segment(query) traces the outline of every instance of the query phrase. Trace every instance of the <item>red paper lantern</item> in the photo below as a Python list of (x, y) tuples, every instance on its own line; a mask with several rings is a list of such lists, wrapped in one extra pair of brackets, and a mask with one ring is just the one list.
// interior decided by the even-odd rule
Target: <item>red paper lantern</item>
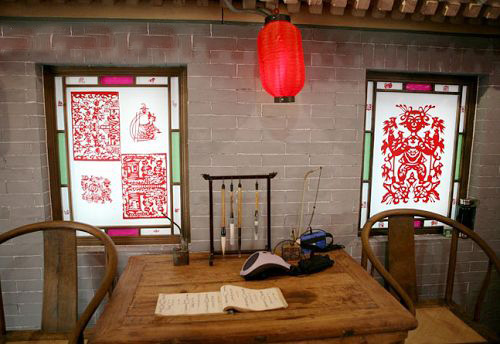
[(265, 90), (274, 97), (275, 103), (294, 102), (295, 95), (303, 88), (305, 79), (305, 72), (302, 42), (300, 30), (291, 23), (289, 16), (276, 14), (266, 17), (266, 23), (263, 29), (258, 33), (258, 53), (261, 81)]

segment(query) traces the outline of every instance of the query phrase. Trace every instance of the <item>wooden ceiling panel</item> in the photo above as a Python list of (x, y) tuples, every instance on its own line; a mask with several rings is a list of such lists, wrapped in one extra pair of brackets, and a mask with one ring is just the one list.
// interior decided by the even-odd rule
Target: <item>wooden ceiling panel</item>
[(387, 11), (383, 11), (376, 8), (373, 8), (371, 12), (371, 16), (374, 18), (381, 19), (386, 17), (387, 13)]
[(369, 8), (370, 4), (370, 0), (355, 0), (354, 4), (354, 8), (357, 10), (366, 10)]
[(488, 6), (485, 10), (483, 16), (487, 19), (494, 20), (498, 19), (498, 18), (500, 14), (500, 5), (495, 4), (494, 6)]
[(473, 2), (466, 4), (463, 6), (463, 10), (462, 15), (465, 17), (472, 18), (476, 18), (478, 17), (482, 7), (482, 5), (477, 3), (471, 3)]
[(291, 2), (287, 4), (287, 9), (289, 13), (299, 13), (301, 8), (301, 4), (300, 1), (294, 2), (296, 3)]
[[(279, 6), (282, 12), (291, 14), (292, 22), (304, 25), (310, 25), (378, 29), (484, 34), (500, 36), (500, 0), (288, 0), (230, 0), (236, 8), (253, 9), (266, 6), (269, 10)], [(0, 17), (4, 18), (63, 19), (105, 20), (110, 19), (141, 20), (160, 20), (205, 21), (262, 22), (262, 18), (254, 13), (234, 13), (224, 5), (223, 0), (0, 0)], [(324, 9), (325, 3), (330, 5), (329, 10)]]
[[(242, 0), (242, 8), (245, 9), (255, 9), (256, 7), (256, 0)], [(207, 2), (209, 1), (207, 0), (206, 0)]]
[(399, 10), (402, 13), (412, 13), (414, 12), (418, 2), (418, 0), (402, 0), (400, 5)]
[(377, 0), (377, 2), (376, 9), (379, 11), (390, 11), (393, 9), (394, 1), (395, 0)]
[(444, 16), (449, 17), (453, 17), (457, 15), (460, 9), (461, 4), (457, 1), (447, 1), (443, 6), (441, 12)]
[(433, 16), (436, 12), (439, 4), (438, 1), (434, 0), (424, 0), (420, 9), (420, 13), (425, 16)]

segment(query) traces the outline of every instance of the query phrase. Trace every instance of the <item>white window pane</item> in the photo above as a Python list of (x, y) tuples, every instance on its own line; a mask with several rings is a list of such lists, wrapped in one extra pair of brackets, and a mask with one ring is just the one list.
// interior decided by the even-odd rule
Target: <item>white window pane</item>
[(363, 183), (362, 188), (361, 208), (361, 220), (360, 227), (363, 227), (367, 220), (367, 215), (368, 211), (367, 206), (368, 208), (368, 199), (369, 183)]
[(453, 195), (451, 211), (451, 217), (452, 219), (456, 219), (456, 207), (459, 201), (458, 197), (459, 193), (459, 183), (457, 182), (455, 182), (453, 188)]
[(97, 85), (98, 83), (98, 77), (96, 76), (91, 76), (93, 77), (87, 76), (88, 77), (80, 76), (73, 76), (69, 77), (66, 77), (65, 82), (66, 80), (66, 85)]
[(63, 220), (68, 221), (72, 220), (71, 219), (71, 214), (69, 200), (69, 192), (68, 187), (61, 187), (61, 202), (62, 210)]
[(141, 228), (141, 235), (169, 235), (170, 233), (170, 228)]
[(402, 90), (403, 88), (403, 84), (399, 82), (377, 82), (377, 89), (394, 90)]
[(459, 129), (459, 133), (463, 133), (464, 132), (465, 124), (465, 110), (467, 95), (467, 86), (463, 86), (462, 92), (461, 103), (460, 112)]
[(64, 103), (63, 92), (62, 77), (55, 77), (55, 94), (56, 114), (57, 130), (65, 131), (64, 114)]
[[(451, 182), (453, 167), (457, 104), (457, 94), (430, 94), (398, 92), (378, 92), (376, 96), (376, 110), (374, 128), (374, 152), (381, 152), (373, 155), (372, 174), (372, 187), (370, 203), (370, 216), (385, 210), (401, 208), (412, 208), (432, 211), (447, 217), (449, 207)], [(443, 143), (442, 147), (436, 146), (434, 139)]]
[(365, 131), (371, 131), (372, 129), (372, 115), (373, 103), (372, 105), (373, 99), (373, 83), (374, 82), (370, 81), (367, 84), (367, 92), (366, 103), (365, 124)]
[[(71, 181), (71, 189), (74, 220), (104, 227), (115, 226), (164, 225), (170, 224), (164, 215), (170, 216), (169, 174), (168, 87), (145, 88), (129, 87), (107, 87), (73, 88), (66, 88), (69, 155)], [(94, 116), (95, 112), (105, 116)], [(99, 140), (91, 139), (99, 136)], [(85, 120), (85, 125), (79, 124)], [(93, 125), (88, 125), (89, 120)]]
[(435, 91), (438, 92), (458, 92), (459, 90), (459, 86), (457, 85), (450, 85), (436, 84), (435, 87)]
[(137, 77), (136, 78), (136, 84), (141, 85), (168, 85), (168, 77), (147, 76), (139, 76)]
[(171, 98), (172, 96), (171, 103), (171, 129), (179, 129), (179, 82), (178, 77), (172, 77), (171, 80)]
[[(182, 226), (181, 221), (182, 217), (181, 216), (181, 186), (179, 185), (174, 185), (173, 188), (173, 221), (178, 224), (176, 225)], [(174, 233), (176, 234), (180, 234), (178, 228), (174, 226)]]

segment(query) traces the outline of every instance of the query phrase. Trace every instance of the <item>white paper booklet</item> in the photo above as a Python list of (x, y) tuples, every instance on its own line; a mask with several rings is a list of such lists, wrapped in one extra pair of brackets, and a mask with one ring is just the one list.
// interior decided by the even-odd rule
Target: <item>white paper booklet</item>
[(159, 294), (155, 314), (163, 316), (186, 315), (210, 314), (225, 313), (226, 311), (233, 310), (242, 312), (255, 311), (260, 311), (287, 308), (288, 305), (280, 289), (276, 287), (264, 289), (252, 289), (229, 285), (223, 285), (219, 292), (188, 293), (170, 294)]

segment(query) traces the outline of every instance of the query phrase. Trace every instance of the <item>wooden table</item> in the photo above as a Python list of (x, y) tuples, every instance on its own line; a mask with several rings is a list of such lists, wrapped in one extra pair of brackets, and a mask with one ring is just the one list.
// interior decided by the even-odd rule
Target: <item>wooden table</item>
[[(406, 310), (355, 261), (342, 250), (330, 254), (335, 261), (334, 266), (320, 273), (303, 277), (280, 276), (261, 281), (246, 282), (238, 275), (245, 258), (228, 257), (216, 259), (214, 266), (209, 267), (207, 254), (190, 254), (190, 266), (173, 266), (172, 256), (160, 255), (136, 256), (131, 258), (103, 314), (97, 322), (94, 338), (89, 342), (94, 344), (111, 343), (301, 343), (403, 343), (408, 331), (418, 326), (415, 318)], [(163, 317), (154, 315), (158, 293), (201, 292), (218, 291), (224, 283), (253, 288), (280, 287), (289, 305), (288, 309), (260, 312), (189, 316)]]

